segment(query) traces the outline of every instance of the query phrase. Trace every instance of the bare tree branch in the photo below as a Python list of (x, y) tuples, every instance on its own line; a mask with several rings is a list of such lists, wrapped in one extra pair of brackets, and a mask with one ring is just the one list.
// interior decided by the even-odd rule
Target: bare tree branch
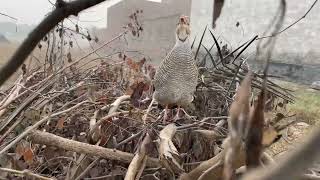
[(0, 73), (0, 86), (15, 72), (33, 50), (43, 37), (61, 21), (71, 15), (77, 15), (81, 11), (105, 1), (106, 0), (75, 0), (77, 1), (66, 2), (60, 7), (58, 7), (39, 24), (29, 35), (23, 42), (13, 55), (5, 66), (1, 68)]
[(2, 13), (0, 13), (0, 15), (5, 16), (9, 18), (17, 21), (18, 19), (9, 15)]

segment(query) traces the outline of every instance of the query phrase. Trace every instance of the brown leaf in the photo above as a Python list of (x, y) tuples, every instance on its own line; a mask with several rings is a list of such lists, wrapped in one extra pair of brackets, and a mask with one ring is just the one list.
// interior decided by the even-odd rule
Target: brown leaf
[(64, 125), (65, 117), (63, 117), (59, 119), (57, 123), (56, 127), (60, 130), (64, 128)]
[(139, 107), (140, 102), (139, 104), (140, 97), (141, 97), (146, 85), (144, 82), (139, 82), (135, 88), (133, 89), (133, 93), (131, 95), (131, 104), (132, 102), (133, 106), (138, 107)]
[(216, 21), (219, 17), (224, 4), (224, 0), (214, 0), (213, 9), (213, 13), (212, 24), (212, 28), (215, 28), (216, 24)]
[(25, 148), (25, 151), (23, 155), (24, 160), (28, 163), (31, 164), (33, 161), (33, 152), (31, 148), (27, 148), (26, 150)]

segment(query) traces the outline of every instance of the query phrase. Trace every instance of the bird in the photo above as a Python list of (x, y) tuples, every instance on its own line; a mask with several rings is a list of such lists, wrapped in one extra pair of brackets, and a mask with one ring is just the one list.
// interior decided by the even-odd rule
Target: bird
[(168, 107), (174, 105), (178, 105), (177, 113), (174, 119), (179, 118), (180, 107), (186, 107), (192, 103), (196, 89), (198, 77), (198, 69), (195, 61), (193, 55), (190, 43), (190, 33), (191, 33), (189, 21), (187, 16), (182, 15), (179, 19), (175, 32), (176, 37), (176, 41), (174, 46), (162, 61), (159, 66), (155, 74), (154, 78), (152, 82), (154, 87), (153, 99), (157, 102), (165, 107), (164, 117), (164, 121), (168, 121)]

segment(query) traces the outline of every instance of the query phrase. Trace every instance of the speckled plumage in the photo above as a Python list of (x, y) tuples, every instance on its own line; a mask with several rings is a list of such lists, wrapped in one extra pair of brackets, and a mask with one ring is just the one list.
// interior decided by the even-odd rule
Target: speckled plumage
[(154, 87), (155, 87), (154, 98), (157, 102), (164, 105), (175, 104), (181, 106), (185, 106), (192, 102), (194, 93), (196, 89), (198, 74), (198, 70), (194, 60), (193, 56), (189, 42), (182, 42), (177, 39), (176, 44), (171, 51), (161, 63), (155, 75), (153, 83)]

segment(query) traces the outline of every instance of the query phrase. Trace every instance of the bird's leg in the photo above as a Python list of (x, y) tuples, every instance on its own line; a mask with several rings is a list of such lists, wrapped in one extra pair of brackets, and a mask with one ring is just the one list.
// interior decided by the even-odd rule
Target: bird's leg
[(176, 114), (174, 118), (174, 122), (175, 121), (181, 118), (180, 113), (181, 115), (180, 111), (181, 113), (180, 109), (181, 110), (180, 106), (178, 106)]
[(174, 119), (175, 121), (182, 118), (182, 114), (184, 114), (187, 119), (192, 119), (193, 117), (188, 114), (184, 109), (179, 106), (178, 106), (176, 115), (175, 115)]
[(191, 119), (195, 117), (196, 116), (191, 116), (182, 108), (180, 108), (183, 113), (184, 113), (187, 118), (187, 119)]

